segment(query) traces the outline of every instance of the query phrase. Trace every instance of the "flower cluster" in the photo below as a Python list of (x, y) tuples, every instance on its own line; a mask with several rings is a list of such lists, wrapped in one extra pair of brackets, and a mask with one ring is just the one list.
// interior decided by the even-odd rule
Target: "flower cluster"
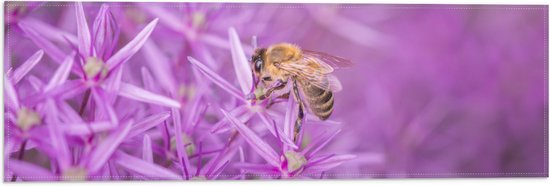
[[(227, 29), (228, 37), (215, 35), (206, 29), (205, 18), (216, 16), (220, 10), (190, 10), (190, 20), (181, 21), (167, 10), (145, 4), (136, 4), (124, 10), (116, 4), (101, 4), (98, 11), (94, 3), (86, 7), (81, 3), (65, 4), (63, 10), (75, 19), (66, 24), (76, 27), (65, 30), (62, 26), (55, 26), (31, 16), (11, 15), (18, 20), (9, 22), (10, 35), (20, 34), (38, 48), (28, 59), (14, 67), (9, 67), (5, 75), (6, 115), (6, 151), (7, 180), (15, 181), (38, 180), (72, 180), (185, 179), (322, 178), (323, 173), (353, 158), (351, 154), (319, 153), (340, 131), (334, 127), (321, 126), (320, 132), (304, 134), (310, 141), (291, 139), (296, 112), (293, 98), (281, 101), (282, 108), (267, 109), (267, 101), (249, 101), (244, 97), (253, 90), (253, 79), (247, 56), (251, 48), (242, 44), (234, 27)], [(166, 32), (182, 38), (179, 54), (186, 58), (181, 61), (169, 56), (158, 45), (153, 34)], [(206, 45), (214, 44), (223, 48), (232, 63), (228, 66), (217, 61)], [(226, 69), (234, 69), (239, 88), (221, 75)], [(23, 56), (27, 53), (13, 51), (13, 44), (8, 43), (10, 56)], [(139, 52), (144, 60), (134, 60)], [(178, 39), (173, 39), (171, 45), (177, 45)], [(95, 12), (95, 18), (90, 20), (91, 12)]]

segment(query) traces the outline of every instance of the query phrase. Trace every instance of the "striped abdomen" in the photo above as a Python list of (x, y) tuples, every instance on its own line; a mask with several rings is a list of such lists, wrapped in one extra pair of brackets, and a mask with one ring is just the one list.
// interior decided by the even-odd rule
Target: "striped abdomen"
[(310, 84), (304, 84), (302, 90), (302, 91), (310, 109), (314, 114), (322, 120), (329, 118), (333, 111), (334, 101), (333, 93), (329, 90), (322, 89)]

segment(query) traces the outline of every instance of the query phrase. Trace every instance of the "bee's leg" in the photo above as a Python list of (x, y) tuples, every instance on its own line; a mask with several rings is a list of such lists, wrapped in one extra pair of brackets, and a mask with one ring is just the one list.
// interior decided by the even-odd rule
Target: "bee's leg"
[(298, 138), (301, 130), (302, 125), (302, 121), (304, 117), (304, 106), (301, 98), (299, 93), (298, 86), (296, 80), (293, 80), (293, 91), (294, 97), (295, 97), (298, 104), (298, 114), (297, 118), (295, 122), (294, 131), (294, 142), (298, 142)]
[(262, 100), (268, 98), (274, 92), (272, 91), (278, 90), (285, 87), (287, 82), (286, 81), (278, 80), (274, 83), (268, 88), (267, 89), (264, 94), (259, 97), (258, 99)]
[(277, 103), (278, 103), (288, 100), (290, 93), (289, 91), (288, 93), (286, 93), (276, 97), (277, 98), (270, 99), (268, 104), (267, 104), (266, 108), (268, 108)]

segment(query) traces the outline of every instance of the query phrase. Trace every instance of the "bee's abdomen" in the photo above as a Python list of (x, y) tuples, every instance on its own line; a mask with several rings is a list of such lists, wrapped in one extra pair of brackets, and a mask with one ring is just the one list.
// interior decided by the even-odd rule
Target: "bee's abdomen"
[(303, 91), (307, 100), (309, 106), (311, 111), (318, 117), (322, 120), (327, 120), (325, 119), (329, 118), (333, 111), (334, 101), (333, 93), (331, 91), (322, 89), (312, 85), (305, 85)]

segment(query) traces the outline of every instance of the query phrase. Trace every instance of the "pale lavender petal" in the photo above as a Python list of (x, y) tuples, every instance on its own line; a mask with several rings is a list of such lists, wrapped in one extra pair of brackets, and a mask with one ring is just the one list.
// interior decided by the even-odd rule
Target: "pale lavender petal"
[(305, 157), (308, 158), (312, 156), (329, 143), (341, 130), (340, 129), (332, 133), (326, 132), (326, 131), (313, 139), (313, 141), (300, 153), (304, 154)]
[(57, 176), (53, 173), (46, 169), (37, 165), (13, 159), (8, 159), (9, 163), (6, 163), (8, 170), (12, 171), (20, 178), (25, 181), (55, 181), (57, 180)]
[(229, 32), (229, 37), (233, 64), (237, 78), (239, 82), (243, 94), (247, 94), (251, 92), (252, 86), (252, 73), (251, 68), (243, 50), (238, 34), (234, 28), (230, 28), (228, 32)]
[(115, 159), (116, 163), (126, 169), (139, 174), (147, 177), (151, 179), (164, 179), (177, 180), (181, 180), (181, 176), (180, 176), (165, 168), (157, 165), (153, 163), (145, 161), (135, 157), (129, 155), (120, 151), (117, 151)]
[(43, 50), (40, 50), (35, 53), (29, 58), (20, 66), (16, 69), (14, 70), (12, 78), (14, 84), (16, 84), (33, 68), (41, 59), (44, 53)]
[(17, 93), (14, 86), (13, 85), (8, 79), (9, 78), (4, 78), (4, 87), (5, 95), (7, 99), (6, 106), (14, 110), (18, 110), (20, 107), (20, 105)]
[(329, 170), (340, 165), (345, 162), (353, 159), (357, 157), (354, 155), (333, 155), (327, 158), (326, 157), (326, 156), (315, 158), (310, 159), (304, 170), (303, 174), (311, 174)]
[(58, 111), (53, 100), (51, 99), (47, 101), (45, 109), (46, 113), (46, 120), (48, 124), (48, 131), (51, 139), (51, 143), (54, 149), (55, 149), (57, 161), (59, 165), (61, 170), (64, 170), (69, 167), (71, 161), (70, 153), (68, 148), (68, 144), (64, 136), (64, 134), (58, 118)]
[(181, 104), (177, 101), (170, 98), (165, 97), (148, 91), (136, 86), (126, 83), (120, 83), (119, 95), (127, 98), (143, 102), (164, 106), (176, 108), (180, 108)]
[(227, 117), (234, 128), (238, 130), (243, 137), (256, 152), (270, 164), (276, 167), (280, 166), (280, 161), (279, 156), (274, 149), (270, 146), (258, 136), (249, 128), (233, 116), (225, 111), (226, 110), (221, 109), (222, 113)]
[(172, 63), (161, 51), (154, 42), (150, 40), (143, 46), (144, 52), (144, 56), (148, 65), (152, 72), (158, 80), (157, 82), (164, 90), (168, 91), (172, 91), (176, 90), (176, 84), (174, 76), (170, 64)]
[(148, 38), (154, 29), (158, 21), (158, 18), (156, 18), (147, 25), (141, 32), (137, 34), (137, 36), (123, 47), (115, 54), (109, 58), (106, 62), (108, 66), (109, 70), (116, 68), (121, 64), (125, 62), (135, 54), (141, 48)]
[(175, 130), (176, 146), (177, 155), (183, 170), (185, 178), (189, 180), (189, 175), (188, 168), (190, 167), (189, 160), (189, 159), (185, 150), (184, 149), (185, 145), (182, 140), (183, 140), (182, 133), (182, 127), (181, 116), (179, 110), (175, 108), (172, 108), (171, 111)]
[(206, 77), (226, 91), (232, 95), (236, 98), (244, 102), (247, 102), (242, 93), (235, 88), (229, 83), (219, 76), (215, 72), (211, 70), (200, 62), (191, 57), (188, 57), (189, 62), (190, 62), (195, 66), (199, 68), (200, 72), (202, 72)]
[(271, 133), (276, 136), (279, 137), (282, 142), (287, 145), (294, 149), (298, 149), (298, 146), (294, 143), (290, 137), (277, 127), (276, 122), (272, 119), (270, 117), (267, 113), (263, 112), (257, 112), (258, 115), (262, 121), (266, 126)]
[(25, 19), (25, 23), (32, 27), (36, 30), (39, 30), (42, 36), (54, 42), (59, 43), (65, 43), (69, 41), (71, 45), (77, 45), (78, 41), (77, 37), (70, 33), (63, 30), (58, 29), (58, 28), (45, 23), (39, 20), (32, 18), (27, 18), (29, 19)]
[(144, 132), (160, 124), (171, 116), (169, 112), (163, 112), (161, 113), (155, 114), (147, 117), (138, 122), (133, 126), (128, 135), (128, 139), (143, 133)]
[(119, 121), (112, 104), (109, 104), (109, 100), (104, 90), (98, 88), (94, 88), (90, 91), (92, 91), (92, 97), (98, 107), (102, 109), (104, 115), (99, 115), (96, 119), (98, 118), (103, 119), (109, 119), (113, 125), (118, 125)]
[(29, 75), (29, 77), (27, 77), (27, 81), (30, 83), (34, 90), (35, 91), (37, 91), (42, 90), (45, 85), (44, 82), (37, 77), (32, 75)]
[(66, 82), (69, 75), (71, 71), (73, 63), (75, 62), (73, 60), (74, 56), (74, 52), (67, 56), (64, 61), (58, 68), (55, 72), (50, 80), (44, 89), (45, 92), (52, 90), (53, 88), (62, 84)]
[(106, 89), (107, 90), (111, 92), (117, 92), (120, 88), (120, 86), (122, 82), (122, 78), (123, 70), (125, 68), (118, 68), (116, 69), (115, 69), (111, 72), (113, 73), (110, 78), (107, 79), (105, 83)]
[(91, 40), (90, 31), (87, 22), (82, 4), (81, 2), (76, 2), (75, 5), (76, 21), (77, 27), (78, 47), (80, 54), (86, 57), (93, 55), (91, 48), (92, 42), (91, 44)]
[(79, 136), (89, 135), (92, 134), (100, 132), (108, 131), (114, 129), (115, 129), (116, 125), (114, 125), (109, 121), (97, 121), (99, 122), (83, 123), (77, 123), (66, 125), (63, 126), (64, 133), (68, 135)]
[(33, 28), (28, 25), (23, 21), (19, 22), (19, 26), (27, 35), (37, 46), (45, 51), (45, 53), (49, 55), (54, 61), (59, 63), (63, 61), (66, 56), (66, 54), (54, 44), (49, 41), (43, 37)]
[(92, 151), (88, 160), (86, 164), (90, 173), (94, 173), (101, 169), (112, 155), (119, 145), (125, 138), (131, 128), (133, 124), (133, 121), (128, 121), (122, 125), (119, 129), (111, 134), (107, 137)]
[(142, 159), (148, 162), (153, 163), (153, 154), (152, 150), (151, 139), (149, 136), (150, 135), (145, 134), (143, 138), (142, 155)]
[(167, 27), (175, 31), (185, 33), (190, 32), (192, 29), (188, 27), (190, 26), (185, 25), (181, 18), (176, 15), (171, 14), (169, 11), (163, 9), (162, 7), (158, 6), (150, 6), (150, 4), (146, 3), (139, 3), (140, 7), (147, 12), (148, 12), (154, 16), (159, 18), (161, 23)]
[(100, 9), (94, 21), (92, 28), (93, 28), (92, 33), (92, 38), (94, 47), (99, 56), (104, 57), (99, 54), (103, 54), (104, 50), (107, 50), (105, 49), (107, 48), (103, 47), (105, 42), (108, 42), (106, 36), (113, 30), (110, 30), (109, 19), (107, 16), (109, 11), (109, 6), (106, 4), (102, 4)]
[(281, 173), (274, 167), (270, 165), (261, 164), (247, 163), (235, 163), (233, 166), (240, 169), (245, 171), (245, 172), (263, 175), (271, 175), (275, 176)]

